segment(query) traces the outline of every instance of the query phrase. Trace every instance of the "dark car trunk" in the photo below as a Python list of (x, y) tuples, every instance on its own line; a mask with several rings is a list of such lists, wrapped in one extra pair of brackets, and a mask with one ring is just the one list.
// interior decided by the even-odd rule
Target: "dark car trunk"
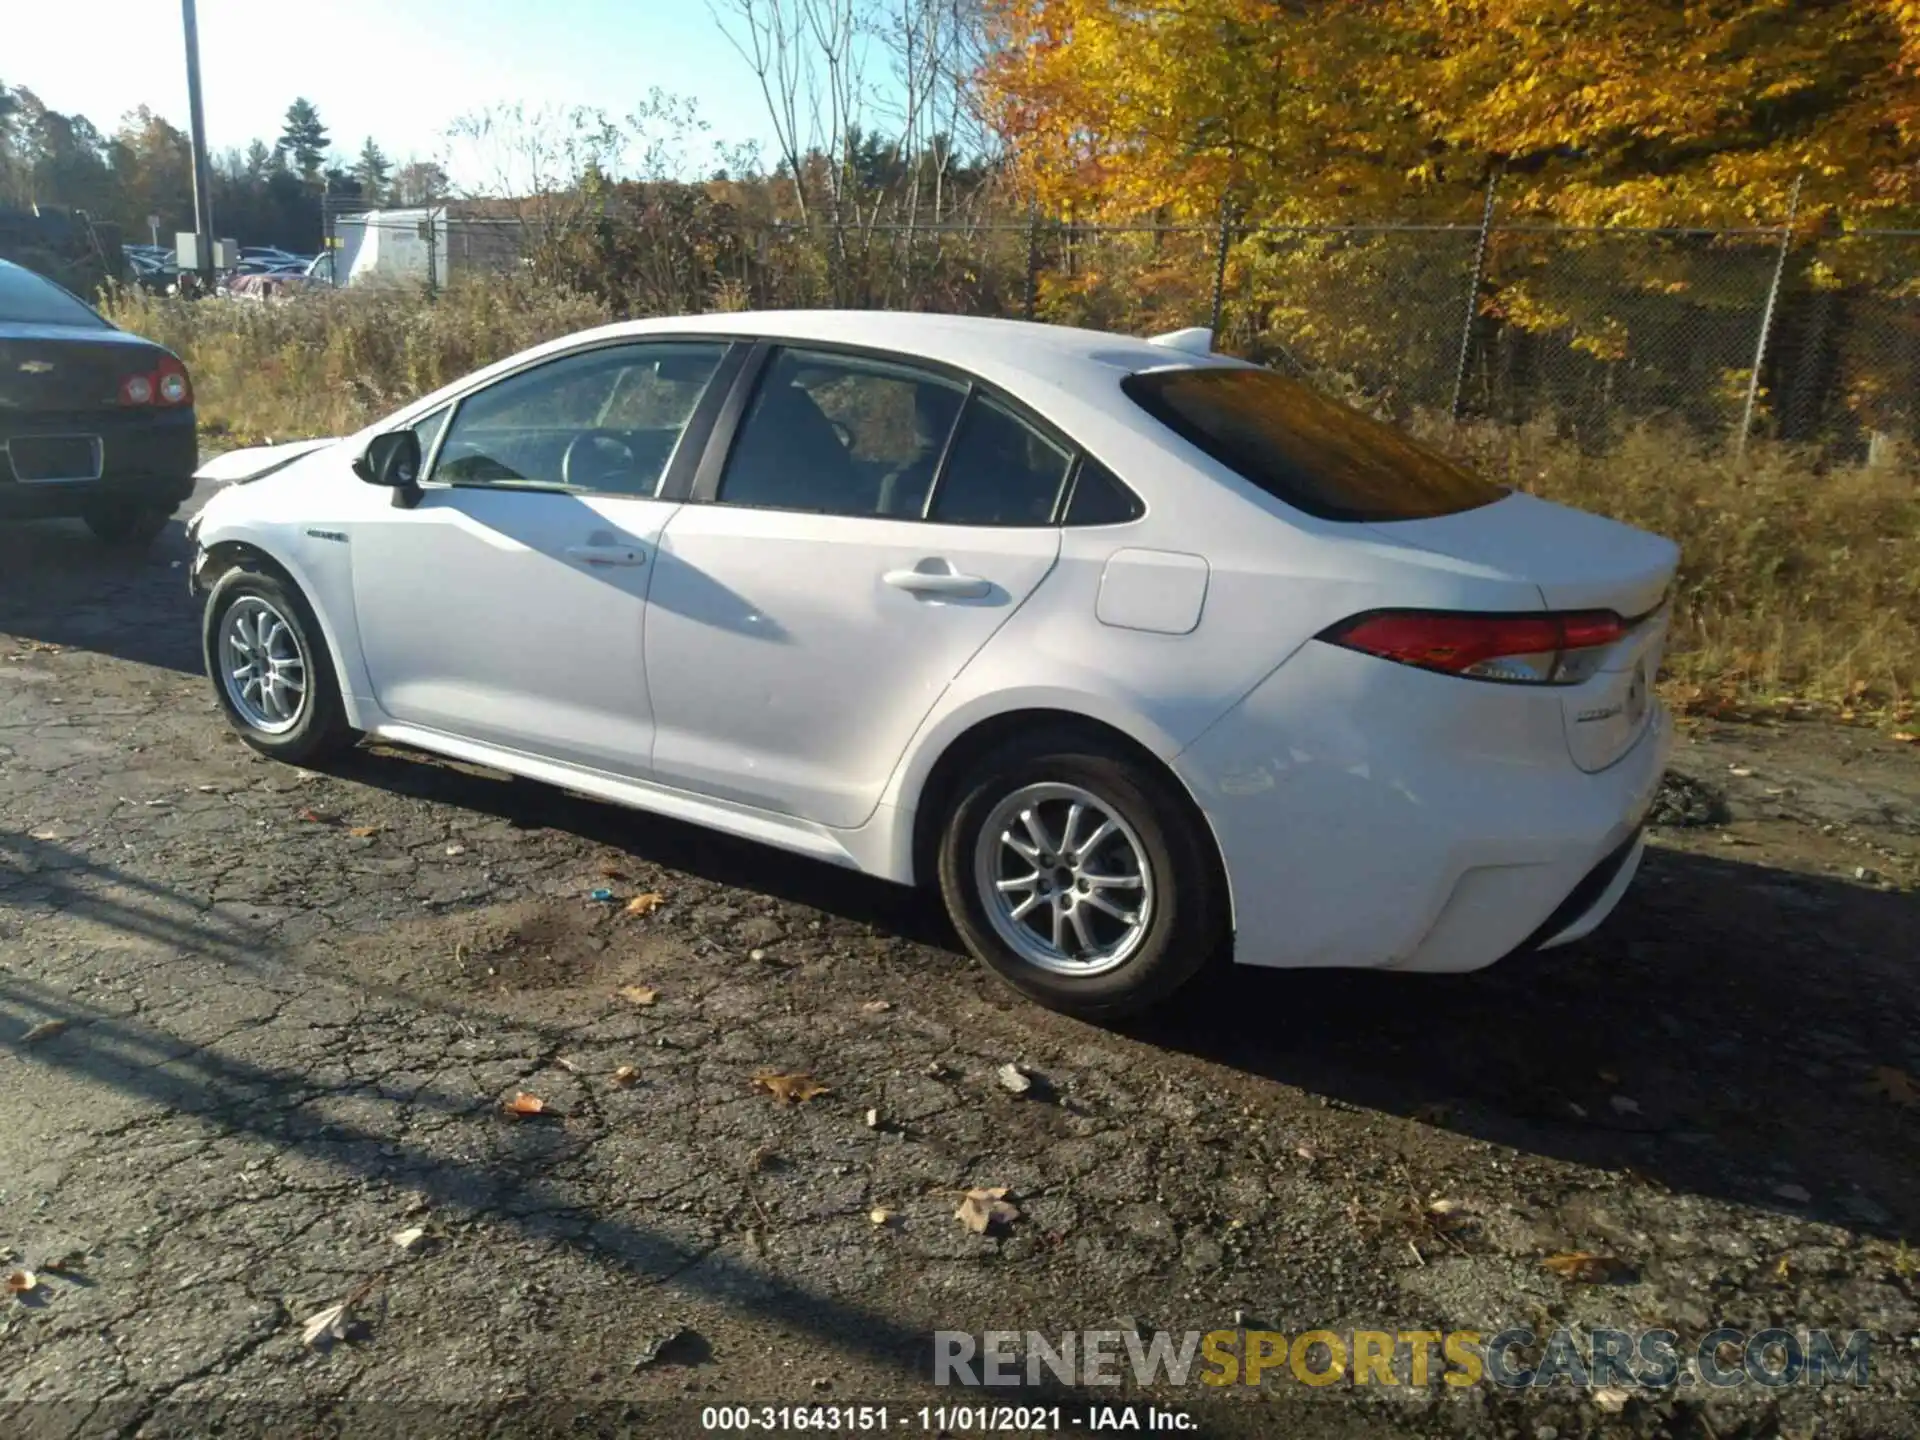
[(168, 352), (138, 337), (110, 329), (0, 324), (0, 430), (28, 416), (96, 414), (120, 408), (120, 385), (127, 376), (153, 372)]

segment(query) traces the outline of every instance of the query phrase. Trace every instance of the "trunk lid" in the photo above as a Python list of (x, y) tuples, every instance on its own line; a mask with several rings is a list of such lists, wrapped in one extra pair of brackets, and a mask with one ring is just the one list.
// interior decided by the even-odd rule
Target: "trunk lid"
[(151, 372), (168, 352), (148, 341), (122, 331), (50, 325), (0, 324), (0, 422), (50, 414), (66, 415), (120, 409), (120, 384), (127, 375)]
[(1653, 686), (1665, 649), (1669, 618), (1667, 596), (1679, 563), (1679, 547), (1665, 538), (1611, 520), (1516, 492), (1492, 504), (1437, 518), (1369, 524), (1368, 529), (1378, 537), (1470, 565), (1480, 571), (1526, 583), (1538, 590), (1547, 610), (1608, 610), (1633, 623), (1627, 635), (1609, 648), (1591, 678), (1560, 691), (1569, 753), (1579, 769), (1594, 773), (1618, 761), (1638, 741), (1654, 714)]
[(1648, 614), (1660, 605), (1678, 567), (1679, 547), (1665, 538), (1601, 517), (1516, 492), (1494, 503), (1436, 518), (1372, 523), (1367, 528), (1381, 538), (1452, 558), (1538, 587), (1549, 610), (1610, 609), (1628, 619)]

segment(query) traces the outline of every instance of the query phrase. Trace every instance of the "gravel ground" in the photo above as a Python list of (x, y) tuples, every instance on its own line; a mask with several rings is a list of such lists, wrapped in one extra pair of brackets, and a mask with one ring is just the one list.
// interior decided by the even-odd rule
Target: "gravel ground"
[[(0, 1430), (12, 1434), (364, 1434), (699, 1433), (703, 1404), (890, 1404), (895, 1425), (935, 1434), (919, 1406), (1025, 1397), (932, 1387), (932, 1331), (1431, 1329), (1821, 1327), (1874, 1333), (1868, 1385), (1615, 1393), (1353, 1386), (1139, 1392), (1218, 1434), (1885, 1436), (1920, 1432), (1920, 1283), (1906, 1242), (1920, 1225), (1920, 1072), (1920, 748), (1813, 723), (1689, 728), (1642, 878), (1610, 925), (1583, 946), (1457, 978), (1223, 973), (1150, 1022), (1105, 1030), (1042, 1013), (998, 988), (961, 956), (933, 906), (889, 886), (480, 770), (373, 747), (321, 776), (260, 761), (225, 730), (200, 675), (179, 528), (137, 561), (98, 549), (74, 526), (0, 530), (0, 1248), (40, 1284), (0, 1305)], [(1018, 1218), (981, 1236), (954, 1219), (961, 1191), (1006, 1186)], [(825, 1092), (789, 1105), (752, 1084), (761, 1073), (811, 1074)], [(343, 1340), (304, 1344), (303, 1321), (344, 1300)], [(1605, 1259), (1570, 1279), (1541, 1261), (1580, 1250)]]

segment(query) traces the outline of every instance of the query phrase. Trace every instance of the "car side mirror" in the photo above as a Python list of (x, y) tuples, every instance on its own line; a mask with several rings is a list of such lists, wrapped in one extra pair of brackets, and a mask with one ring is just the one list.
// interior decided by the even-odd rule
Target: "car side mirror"
[(417, 434), (410, 428), (375, 435), (352, 467), (364, 482), (393, 489), (395, 504), (410, 507), (420, 499), (419, 479), (422, 466), (422, 452)]

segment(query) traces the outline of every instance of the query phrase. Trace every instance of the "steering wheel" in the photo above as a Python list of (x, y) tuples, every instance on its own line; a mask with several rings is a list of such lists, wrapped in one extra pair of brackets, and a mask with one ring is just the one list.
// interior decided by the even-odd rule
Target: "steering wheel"
[[(561, 458), (561, 480), (564, 485), (581, 488), (595, 488), (600, 480), (619, 468), (636, 466), (637, 458), (626, 438), (614, 431), (602, 429), (588, 429), (578, 433), (569, 442)], [(577, 478), (576, 470), (581, 468), (582, 456), (589, 452), (597, 452), (597, 462), (600, 468), (583, 478)]]

